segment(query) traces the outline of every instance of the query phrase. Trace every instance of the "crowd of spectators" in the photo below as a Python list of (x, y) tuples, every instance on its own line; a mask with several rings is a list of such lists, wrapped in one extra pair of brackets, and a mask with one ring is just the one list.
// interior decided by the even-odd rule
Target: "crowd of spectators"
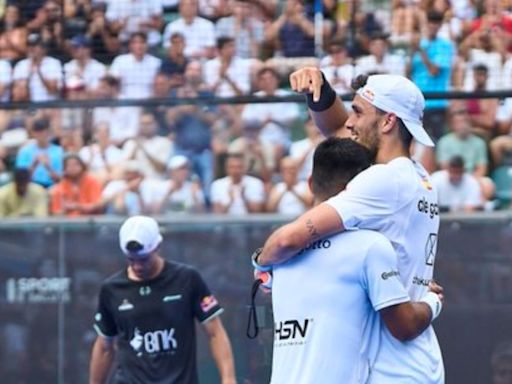
[[(174, 212), (207, 212), (239, 214), (254, 212), (276, 212), (297, 215), (313, 203), (307, 185), (314, 147), (323, 139), (300, 103), (284, 102), (237, 104), (209, 104), (203, 99), (245, 96), (281, 97), (290, 95), (286, 77), (293, 69), (307, 65), (319, 66), (339, 94), (351, 93), (351, 81), (359, 74), (393, 73), (408, 76), (425, 92), (512, 90), (512, 4), (505, 0), (393, 0), (389, 6), (372, 9), (359, 0), (323, 0), (323, 24), (316, 27), (313, 0), (33, 0), (21, 2), (7, 0), (0, 3), (0, 101), (7, 105), (12, 102), (33, 102), (34, 109), (0, 108), (0, 216), (23, 216), (115, 214), (168, 214)], [(423, 124), (437, 143), (435, 151), (415, 144), (411, 154), (431, 171), (440, 191), (441, 210), (458, 211), (489, 210), (495, 208), (495, 184), (492, 178), (494, 169), (512, 166), (512, 98), (502, 99), (474, 98), (462, 100), (427, 99)], [(152, 98), (195, 98), (198, 102), (169, 106), (154, 103), (146, 107), (99, 106), (92, 108), (38, 108), (36, 102), (138, 99), (142, 102)]]

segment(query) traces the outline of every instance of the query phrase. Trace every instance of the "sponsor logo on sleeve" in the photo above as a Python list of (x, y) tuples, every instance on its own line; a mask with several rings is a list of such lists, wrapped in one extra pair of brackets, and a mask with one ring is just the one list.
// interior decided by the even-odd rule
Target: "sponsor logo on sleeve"
[(386, 279), (396, 276), (400, 276), (400, 275), (399, 271), (390, 271), (388, 272), (384, 272), (381, 274), (381, 278), (384, 280), (388, 280)]
[(218, 305), (218, 301), (217, 300), (213, 295), (208, 295), (210, 296), (205, 296), (201, 301), (200, 305), (203, 312), (206, 313)]

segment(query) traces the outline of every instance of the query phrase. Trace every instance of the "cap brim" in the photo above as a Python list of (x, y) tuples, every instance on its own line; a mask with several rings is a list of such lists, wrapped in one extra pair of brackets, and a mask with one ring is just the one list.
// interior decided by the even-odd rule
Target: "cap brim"
[(405, 125), (416, 141), (425, 146), (434, 148), (435, 144), (426, 131), (421, 123), (408, 120), (402, 119)]

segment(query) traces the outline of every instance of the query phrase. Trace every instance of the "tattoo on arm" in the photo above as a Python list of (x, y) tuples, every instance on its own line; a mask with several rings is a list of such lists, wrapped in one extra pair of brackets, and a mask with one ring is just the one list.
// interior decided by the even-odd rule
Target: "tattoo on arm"
[(318, 232), (311, 219), (308, 219), (306, 222), (306, 226), (311, 239), (314, 240), (319, 238), (320, 237)]

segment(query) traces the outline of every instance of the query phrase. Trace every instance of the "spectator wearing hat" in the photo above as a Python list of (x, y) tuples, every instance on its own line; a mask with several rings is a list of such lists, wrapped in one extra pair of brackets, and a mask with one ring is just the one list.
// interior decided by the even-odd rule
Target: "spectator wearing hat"
[(163, 182), (161, 186), (163, 197), (155, 208), (154, 214), (169, 214), (177, 212), (197, 213), (203, 211), (205, 207), (205, 201), (201, 186), (197, 177), (191, 180), (189, 160), (185, 156), (179, 155), (175, 155), (170, 160), (168, 164), (169, 180)]
[(50, 142), (51, 134), (49, 128), (49, 120), (45, 118), (38, 118), (33, 123), (31, 129), (31, 133), (34, 140), (29, 142), (20, 149), (16, 158), (16, 167), (30, 169), (32, 181), (47, 188), (59, 181), (62, 173), (63, 161), (63, 157), (64, 153), (61, 147)]
[(388, 74), (405, 75), (405, 60), (403, 56), (393, 54), (389, 52), (389, 44), (388, 39), (389, 35), (381, 32), (376, 32), (370, 36), (369, 49), (370, 54), (362, 57), (357, 60), (355, 72), (356, 75), (362, 74), (366, 75), (375, 74)]
[(4, 14), (0, 20), (0, 58), (14, 62), (25, 57), (27, 52), (27, 37), (28, 31), (20, 11), (19, 5), (11, 3), (5, 7)]
[(63, 161), (63, 176), (61, 180), (49, 189), (50, 199), (50, 211), (52, 215), (60, 215), (74, 217), (101, 213), (102, 209), (101, 195), (102, 191), (102, 185), (94, 176), (88, 173), (86, 165), (77, 154), (67, 154)]
[(142, 99), (151, 97), (153, 81), (160, 67), (161, 63), (160, 59), (147, 53), (148, 49), (147, 40), (147, 36), (141, 32), (137, 32), (131, 35), (129, 42), (129, 53), (120, 55), (115, 58), (109, 70), (110, 75), (120, 79), (121, 89), (120, 99)]
[(46, 217), (48, 214), (48, 200), (46, 190), (38, 184), (31, 182), (31, 178), (30, 171), (26, 168), (17, 168), (14, 172), (13, 181), (0, 188), (0, 217)]
[(28, 57), (18, 62), (14, 68), (13, 77), (14, 83), (21, 83), (19, 85), (27, 88), (29, 95), (31, 101), (42, 101), (55, 100), (59, 97), (59, 93), (62, 82), (62, 70), (60, 62), (56, 59), (47, 55), (47, 49), (39, 34), (30, 34), (27, 41), (28, 47)]
[(87, 37), (83, 35), (77, 35), (71, 39), (70, 45), (73, 59), (64, 65), (65, 77), (66, 85), (72, 86), (69, 82), (80, 80), (82, 81), (85, 88), (89, 94), (93, 94), (99, 85), (100, 79), (106, 75), (107, 71), (105, 65), (92, 57), (91, 40)]

